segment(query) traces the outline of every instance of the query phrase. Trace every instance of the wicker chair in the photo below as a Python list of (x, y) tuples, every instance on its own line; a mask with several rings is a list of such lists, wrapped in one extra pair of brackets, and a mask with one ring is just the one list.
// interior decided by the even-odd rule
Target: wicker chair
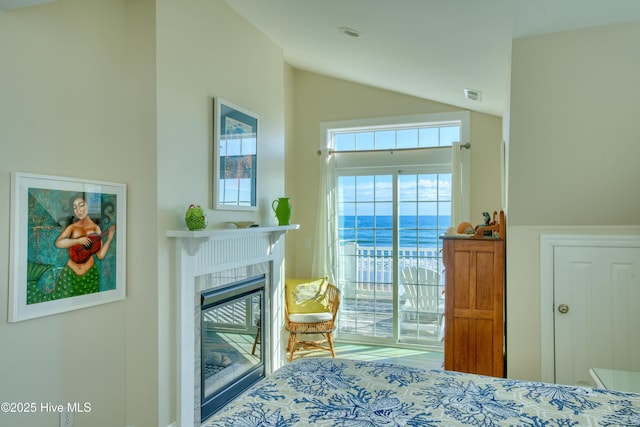
[[(336, 327), (336, 318), (340, 302), (340, 293), (337, 287), (331, 284), (326, 283), (322, 290), (322, 296), (328, 308), (328, 311), (313, 313), (290, 313), (290, 307), (287, 299), (285, 297), (285, 328), (289, 333), (289, 339), (287, 349), (289, 352), (289, 361), (292, 361), (295, 353), (299, 346), (303, 348), (317, 348), (329, 351), (334, 359), (336, 357), (333, 342), (333, 333)], [(303, 334), (310, 334), (321, 335), (322, 339), (315, 341), (306, 341), (300, 340), (298, 336)], [(324, 346), (325, 342), (328, 346)]]

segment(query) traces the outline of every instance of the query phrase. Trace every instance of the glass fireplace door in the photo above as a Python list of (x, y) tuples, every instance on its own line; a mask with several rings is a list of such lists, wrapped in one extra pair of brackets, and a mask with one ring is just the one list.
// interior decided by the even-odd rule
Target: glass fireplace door
[(206, 419), (249, 386), (264, 376), (264, 360), (262, 344), (263, 341), (261, 323), (264, 313), (264, 275), (207, 292), (202, 294), (201, 331), (201, 419)]

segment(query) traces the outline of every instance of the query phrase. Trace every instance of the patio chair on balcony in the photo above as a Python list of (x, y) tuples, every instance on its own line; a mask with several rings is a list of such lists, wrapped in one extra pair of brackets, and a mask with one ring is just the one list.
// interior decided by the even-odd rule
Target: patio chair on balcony
[[(329, 351), (334, 359), (335, 353), (333, 342), (333, 333), (336, 327), (336, 320), (340, 299), (339, 290), (333, 285), (327, 282), (326, 278), (318, 279), (285, 279), (285, 328), (289, 333), (289, 339), (287, 348), (289, 352), (289, 361), (293, 361), (294, 353), (301, 348), (317, 348)], [(298, 335), (314, 335), (319, 336), (320, 340), (300, 340)]]
[(440, 284), (440, 277), (439, 273), (433, 270), (419, 267), (407, 267), (400, 271), (400, 283), (404, 290), (404, 294), (400, 297), (404, 301), (401, 307), (402, 316), (401, 323), (403, 327), (415, 329), (431, 329), (437, 336), (438, 340), (442, 339), (443, 335), (443, 330), (444, 298)]

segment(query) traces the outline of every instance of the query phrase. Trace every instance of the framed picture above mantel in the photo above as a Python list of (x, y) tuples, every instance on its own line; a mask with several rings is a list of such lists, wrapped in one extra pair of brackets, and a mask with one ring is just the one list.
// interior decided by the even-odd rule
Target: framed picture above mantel
[(9, 316), (9, 321), (14, 322), (68, 311), (125, 299), (126, 257), (126, 184), (13, 172), (12, 177), (11, 210)]
[(213, 209), (257, 211), (257, 196), (258, 132), (258, 116), (217, 96), (214, 100), (213, 136), (214, 135), (212, 164), (213, 168)]

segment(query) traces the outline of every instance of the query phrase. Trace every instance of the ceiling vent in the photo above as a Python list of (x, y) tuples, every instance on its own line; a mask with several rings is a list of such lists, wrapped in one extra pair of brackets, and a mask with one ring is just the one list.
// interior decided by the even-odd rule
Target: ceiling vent
[(475, 101), (482, 101), (482, 92), (476, 90), (465, 88), (464, 91), (465, 98)]
[(356, 38), (360, 37), (361, 33), (357, 30), (352, 28), (346, 27), (340, 27), (338, 30), (344, 34), (350, 37)]

